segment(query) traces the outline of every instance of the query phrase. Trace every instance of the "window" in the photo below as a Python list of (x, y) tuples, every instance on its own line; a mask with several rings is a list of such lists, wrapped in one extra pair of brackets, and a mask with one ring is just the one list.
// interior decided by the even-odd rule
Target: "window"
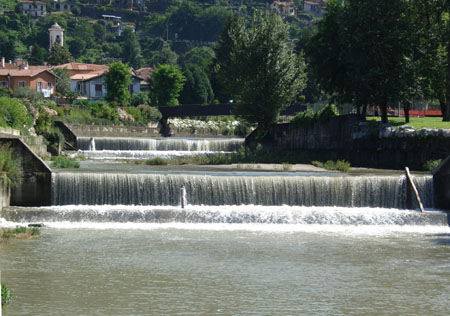
[(18, 84), (19, 89), (20, 88), (24, 88), (25, 86), (25, 81), (19, 81)]
[(0, 81), (0, 87), (5, 88), (7, 87), (7, 82), (5, 81)]
[(103, 94), (103, 85), (101, 84), (95, 84), (95, 96), (97, 97), (101, 97)]
[(53, 83), (49, 82), (47, 84), (48, 89), (52, 89), (52, 84)]
[(42, 89), (42, 82), (37, 82), (36, 87), (37, 91), (41, 91)]

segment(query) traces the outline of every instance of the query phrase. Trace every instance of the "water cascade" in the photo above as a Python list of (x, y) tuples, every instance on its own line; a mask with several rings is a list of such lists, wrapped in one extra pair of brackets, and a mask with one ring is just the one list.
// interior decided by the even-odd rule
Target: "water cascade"
[[(186, 200), (189, 205), (252, 205), (329, 206), (354, 207), (378, 207), (403, 209), (407, 207), (406, 186), (406, 180), (404, 176), (355, 176), (269, 176), (184, 174), (144, 174), (102, 173), (54, 173), (53, 178), (53, 188), (52, 197), (54, 205), (146, 205), (161, 206), (165, 205), (176, 206), (180, 205), (181, 197), (181, 187), (186, 186)], [(415, 181), (421, 195), (424, 206), (428, 208), (433, 207), (432, 176), (417, 176)]]
[(197, 139), (175, 138), (156, 138), (110, 137), (97, 137), (93, 138), (87, 137), (78, 137), (77, 142), (78, 149), (83, 150), (92, 150), (90, 145), (92, 141), (95, 141), (95, 150), (100, 151), (104, 150), (121, 151), (199, 151), (214, 152), (223, 151), (228, 152), (236, 150), (244, 144), (244, 139), (233, 138), (227, 139)]

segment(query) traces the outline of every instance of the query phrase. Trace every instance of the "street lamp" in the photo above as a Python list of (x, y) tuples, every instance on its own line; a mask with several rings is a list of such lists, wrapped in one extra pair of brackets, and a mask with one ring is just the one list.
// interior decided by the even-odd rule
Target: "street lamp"
[(11, 76), (9, 72), (7, 75), (8, 85), (8, 89), (10, 89), (10, 82)]

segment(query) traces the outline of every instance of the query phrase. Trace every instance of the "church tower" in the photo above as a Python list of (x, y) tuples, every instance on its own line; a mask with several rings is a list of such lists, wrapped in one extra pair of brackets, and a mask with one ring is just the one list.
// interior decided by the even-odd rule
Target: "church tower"
[(49, 30), (50, 41), (49, 42), (49, 49), (50, 51), (55, 44), (55, 43), (61, 46), (63, 46), (63, 37), (64, 29), (62, 29), (56, 22)]

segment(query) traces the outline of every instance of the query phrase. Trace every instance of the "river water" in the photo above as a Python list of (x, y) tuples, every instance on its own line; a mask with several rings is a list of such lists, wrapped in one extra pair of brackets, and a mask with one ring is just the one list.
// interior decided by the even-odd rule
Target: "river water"
[[(274, 173), (260, 172), (204, 172), (197, 170), (155, 170), (129, 165), (107, 165), (102, 162), (90, 162), (86, 168), (78, 171), (60, 171), (53, 176), (53, 206), (40, 208), (10, 208), (0, 220), (0, 226), (14, 226), (34, 222), (45, 222), (41, 237), (28, 240), (10, 240), (0, 244), (0, 267), (3, 282), (14, 294), (13, 302), (4, 307), (3, 315), (82, 315), (119, 316), (156, 315), (449, 315), (450, 311), (450, 234), (447, 215), (433, 209), (432, 177), (422, 175), (415, 178), (428, 212), (422, 214), (415, 210), (406, 210), (407, 200), (404, 177), (400, 175), (366, 175)], [(184, 210), (180, 206), (180, 186), (185, 186), (188, 204)], [(123, 146), (123, 142), (113, 139), (105, 143)]]
[(292, 228), (260, 225), (172, 224), (134, 227), (116, 224), (78, 228), (62, 225), (58, 228), (43, 229), (43, 237), (26, 241), (16, 239), (0, 245), (0, 265), (3, 271), (3, 280), (14, 293), (14, 302), (4, 309), (4, 315), (240, 315), (448, 315), (450, 311), (450, 235), (447, 228), (337, 227), (322, 227), (308, 226)]

